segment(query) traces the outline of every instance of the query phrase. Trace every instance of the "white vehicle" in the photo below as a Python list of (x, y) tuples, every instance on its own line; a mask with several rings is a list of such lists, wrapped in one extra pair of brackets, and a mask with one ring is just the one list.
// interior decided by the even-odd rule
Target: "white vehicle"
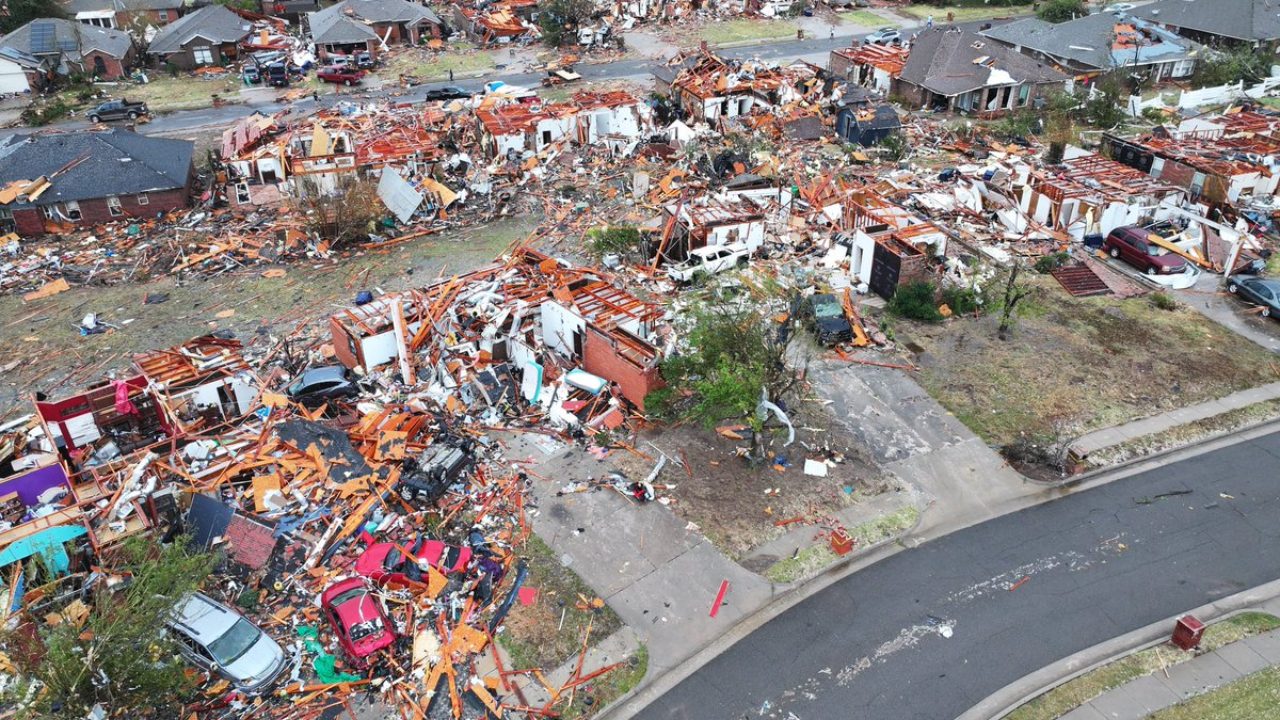
[(687, 260), (669, 269), (668, 276), (677, 283), (691, 283), (697, 278), (720, 273), (738, 266), (745, 266), (751, 253), (750, 249), (743, 243), (734, 243), (727, 245), (708, 246), (691, 251)]
[(1137, 6), (1132, 3), (1117, 3), (1115, 4), (1109, 5), (1103, 8), (1102, 12), (1109, 13), (1127, 12), (1132, 10)]

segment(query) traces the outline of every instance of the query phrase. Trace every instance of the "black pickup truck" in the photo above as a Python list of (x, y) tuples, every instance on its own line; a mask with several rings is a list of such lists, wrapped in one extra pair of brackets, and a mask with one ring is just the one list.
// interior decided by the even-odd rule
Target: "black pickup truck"
[(112, 120), (129, 119), (134, 120), (141, 116), (148, 116), (149, 112), (145, 103), (133, 102), (126, 100), (115, 100), (100, 105), (87, 113), (88, 120), (95, 123)]

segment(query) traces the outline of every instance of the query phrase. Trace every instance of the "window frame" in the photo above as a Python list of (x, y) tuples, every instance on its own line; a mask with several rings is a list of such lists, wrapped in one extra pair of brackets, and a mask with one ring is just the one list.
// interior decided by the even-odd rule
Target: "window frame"
[(193, 46), (191, 50), (194, 62), (198, 65), (213, 65), (213, 48), (210, 46)]
[(108, 210), (110, 217), (122, 217), (124, 214), (123, 206), (119, 196), (107, 196), (106, 201)]
[(138, 193), (135, 197), (136, 203), (141, 206), (149, 205), (149, 193)]

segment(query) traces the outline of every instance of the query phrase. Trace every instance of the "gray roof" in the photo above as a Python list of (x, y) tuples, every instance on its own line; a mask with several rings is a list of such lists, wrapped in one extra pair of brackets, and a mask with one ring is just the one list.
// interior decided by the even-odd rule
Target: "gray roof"
[(52, 186), (39, 197), (35, 205), (46, 205), (64, 201), (74, 201), (175, 189), (185, 187), (194, 151), (194, 142), (155, 138), (120, 129), (106, 131), (87, 131), (72, 133), (46, 133), (10, 136), (0, 143), (0, 186), (19, 180), (32, 180), (41, 176), (51, 177)]
[(214, 44), (239, 42), (253, 30), (250, 21), (236, 14), (222, 5), (214, 4), (201, 9), (161, 28), (152, 41), (148, 49), (149, 54), (165, 55), (182, 51), (193, 39), (202, 38)]
[[(1037, 51), (1077, 68), (1092, 70), (1106, 70), (1133, 65), (1136, 56), (1139, 65), (1172, 61), (1194, 56), (1201, 48), (1198, 44), (1156, 26), (1120, 13), (1097, 13), (1070, 21), (1056, 24), (1030, 18), (992, 28), (982, 33), (988, 37), (1012, 45)], [(1118, 26), (1133, 25), (1143, 38), (1136, 50), (1132, 45), (1115, 49)]]
[(70, 0), (66, 5), (66, 10), (68, 14), (73, 16), (78, 13), (100, 11), (127, 12), (135, 11), (181, 9), (185, 6), (185, 0)]
[(0, 47), (7, 47), (35, 56), (60, 54), (74, 62), (79, 62), (84, 53), (97, 50), (116, 58), (124, 58), (132, 47), (132, 40), (125, 31), (102, 28), (69, 20), (49, 18), (41, 18), (30, 22), (0, 39)]
[[(329, 44), (351, 42), (362, 42), (378, 36), (367, 26), (374, 23), (406, 23), (415, 24), (422, 21), (438, 25), (442, 24), (441, 19), (431, 10), (419, 4), (402, 0), (343, 0), (328, 8), (308, 15), (312, 41), (321, 44)], [(368, 30), (368, 34), (360, 32), (359, 27)]]
[(1271, 40), (1280, 38), (1280, 3), (1275, 0), (1163, 0), (1130, 10), (1131, 15), (1173, 27), (1192, 30), (1242, 40)]
[(910, 53), (900, 75), (902, 80), (948, 97), (985, 87), (1018, 84), (1056, 83), (1066, 81), (1066, 76), (1049, 66), (973, 32), (950, 28), (936, 28), (922, 32), (912, 45)]
[(10, 47), (0, 47), (0, 58), (8, 60), (26, 68), (37, 69), (42, 67), (43, 63), (40, 59), (29, 54)]

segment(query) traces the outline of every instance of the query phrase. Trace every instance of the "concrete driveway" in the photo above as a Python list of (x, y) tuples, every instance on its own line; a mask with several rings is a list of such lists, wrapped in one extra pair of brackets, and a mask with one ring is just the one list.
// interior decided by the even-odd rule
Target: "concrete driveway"
[(1280, 319), (1262, 317), (1245, 302), (1228, 294), (1223, 286), (1222, 277), (1217, 274), (1204, 272), (1194, 288), (1177, 292), (1179, 300), (1214, 321), (1239, 335), (1250, 340), (1275, 353), (1280, 353)]

